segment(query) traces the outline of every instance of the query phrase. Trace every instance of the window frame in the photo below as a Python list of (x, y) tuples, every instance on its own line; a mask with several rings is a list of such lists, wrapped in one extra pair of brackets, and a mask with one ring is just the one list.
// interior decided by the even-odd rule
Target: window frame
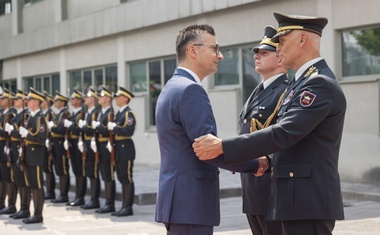
[[(38, 91), (41, 92), (46, 91), (50, 94), (55, 95), (57, 89), (54, 89), (54, 84), (58, 84), (58, 92), (60, 89), (60, 85), (59, 80), (60, 82), (60, 76), (59, 72), (56, 73), (46, 74), (31, 76), (27, 77), (23, 77), (22, 80), (23, 85), (23, 89), (25, 92), (29, 92), (30, 87), (28, 84), (30, 83), (28, 82), (31, 78), (33, 82), (33, 84), (31, 87), (32, 87)], [(47, 77), (49, 81), (48, 87), (49, 86), (48, 90), (47, 88), (46, 90), (45, 83)], [(40, 89), (37, 88), (37, 84), (38, 80), (40, 83)], [(59, 82), (54, 83), (53, 79), (56, 79), (57, 77), (55, 76), (58, 76), (57, 82), (58, 81)]]

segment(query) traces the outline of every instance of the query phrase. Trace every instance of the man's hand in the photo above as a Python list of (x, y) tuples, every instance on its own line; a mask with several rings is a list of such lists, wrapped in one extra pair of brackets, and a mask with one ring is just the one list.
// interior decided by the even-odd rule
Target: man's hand
[(265, 156), (258, 158), (259, 164), (259, 166), (257, 171), (254, 175), (258, 177), (263, 175), (268, 168), (269, 168), (269, 164), (268, 160), (266, 156)]
[(223, 154), (222, 141), (222, 140), (210, 134), (208, 134), (195, 139), (195, 141), (193, 144), (194, 151), (197, 157), (201, 160), (209, 160), (213, 159), (222, 154)]

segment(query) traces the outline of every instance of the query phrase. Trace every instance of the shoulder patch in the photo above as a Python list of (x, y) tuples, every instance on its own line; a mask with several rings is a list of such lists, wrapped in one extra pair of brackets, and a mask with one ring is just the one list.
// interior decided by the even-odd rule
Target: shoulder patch
[(129, 126), (133, 124), (134, 123), (134, 119), (132, 118), (128, 118), (127, 126), (128, 125)]
[(40, 133), (44, 133), (46, 129), (44, 124), (41, 124), (39, 130)]
[(301, 96), (300, 101), (300, 105), (304, 107), (308, 107), (311, 106), (316, 97), (316, 95), (310, 92), (306, 91), (304, 91)]

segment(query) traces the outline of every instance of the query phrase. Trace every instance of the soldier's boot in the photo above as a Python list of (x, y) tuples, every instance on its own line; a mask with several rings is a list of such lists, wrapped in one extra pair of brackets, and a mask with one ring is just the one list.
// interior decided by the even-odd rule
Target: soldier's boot
[(134, 187), (134, 182), (127, 184), (122, 183), (122, 193), (123, 201), (122, 208), (117, 212), (111, 214), (119, 217), (124, 216), (128, 216), (133, 215), (133, 209), (132, 209), (134, 197), (134, 192), (135, 188)]
[(95, 212), (100, 213), (108, 213), (115, 212), (115, 207), (114, 205), (116, 189), (115, 182), (114, 180), (112, 181), (107, 181), (105, 184), (105, 189), (106, 201), (105, 205), (101, 208), (95, 211)]
[(14, 214), (17, 210), (15, 205), (17, 196), (17, 189), (14, 183), (12, 182), (7, 182), (6, 185), (6, 189), (8, 197), (8, 206), (0, 210), (0, 214)]
[(10, 216), (11, 218), (16, 219), (28, 218), (30, 215), (30, 208), (29, 210), (30, 205), (31, 195), (31, 191), (29, 187), (23, 186), (21, 187), (19, 187), (19, 192), (21, 204), (21, 207), (19, 211), (13, 215)]
[(43, 222), (43, 218), (42, 214), (44, 202), (44, 192), (42, 188), (40, 189), (32, 189), (33, 196), (34, 210), (34, 215), (22, 221), (26, 224), (41, 223)]
[(60, 176), (60, 194), (58, 197), (58, 198), (52, 200), (53, 203), (63, 203), (68, 202), (68, 194), (70, 183), (70, 178), (68, 174)]
[(87, 182), (85, 177), (81, 176), (82, 177), (76, 177), (76, 196), (74, 200), (66, 204), (72, 206), (77, 206), (84, 205), (84, 197), (86, 193), (87, 186)]
[(55, 191), (56, 184), (55, 181), (55, 176), (53, 172), (47, 172), (46, 174), (45, 172), (46, 184), (46, 190), (45, 199), (54, 199), (56, 198)]
[(6, 184), (5, 182), (1, 180), (0, 183), (0, 209), (1, 211), (4, 207), (5, 209), (5, 205), (6, 191)]
[(91, 198), (89, 202), (81, 207), (83, 209), (95, 209), (100, 208), (99, 198), (100, 196), (100, 182), (99, 178), (92, 178), (94, 179), (90, 179), (91, 194)]

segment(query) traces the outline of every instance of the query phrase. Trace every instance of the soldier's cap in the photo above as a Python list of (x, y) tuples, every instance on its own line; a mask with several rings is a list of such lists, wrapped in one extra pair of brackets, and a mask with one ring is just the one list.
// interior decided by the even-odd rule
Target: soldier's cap
[(61, 92), (57, 91), (56, 90), (56, 94), (54, 98), (54, 101), (59, 100), (66, 102), (68, 101), (68, 97), (66, 97), (59, 93)]
[(130, 100), (135, 96), (125, 88), (120, 86), (119, 87), (119, 88), (117, 92), (114, 97), (123, 96), (127, 97)]
[(273, 42), (279, 42), (279, 37), (287, 34), (294, 30), (303, 30), (312, 32), (317, 34), (321, 36), (323, 28), (327, 25), (328, 21), (329, 20), (325, 17), (300, 16), (296, 15), (287, 15), (283, 13), (278, 12), (274, 12), (273, 14), (277, 21), (279, 25), (277, 29), (277, 33), (272, 39)]
[(97, 94), (96, 93), (92, 87), (91, 86), (85, 94), (84, 93), (84, 98), (89, 97), (93, 97), (98, 98)]
[(12, 98), (15, 99), (24, 99), (29, 95), (20, 89), (18, 89), (16, 95)]
[(0, 97), (0, 99), (8, 98), (12, 99), (14, 94), (7, 89), (5, 88), (4, 87), (3, 92)]
[(103, 85), (101, 92), (100, 90), (99, 96), (104, 97), (104, 96), (112, 98), (112, 93), (104, 86)]
[(27, 99), (35, 99), (40, 101), (43, 102), (45, 98), (44, 94), (41, 93), (35, 90), (34, 88), (30, 87), (30, 90), (28, 94)]
[(273, 42), (271, 41), (272, 37), (276, 35), (277, 34), (277, 30), (272, 26), (269, 25), (265, 27), (264, 37), (263, 38), (259, 45), (253, 48), (252, 47), (252, 51), (256, 53), (260, 50), (263, 50), (276, 51), (276, 50), (278, 43)]
[(79, 98), (77, 99), (82, 99), (83, 97), (81, 93), (82, 92), (80, 92), (76, 89), (75, 88), (71, 96), (70, 95), (70, 99)]
[(43, 91), (43, 93), (45, 97), (46, 100), (52, 102), (54, 101), (54, 97), (50, 95), (47, 91)]

